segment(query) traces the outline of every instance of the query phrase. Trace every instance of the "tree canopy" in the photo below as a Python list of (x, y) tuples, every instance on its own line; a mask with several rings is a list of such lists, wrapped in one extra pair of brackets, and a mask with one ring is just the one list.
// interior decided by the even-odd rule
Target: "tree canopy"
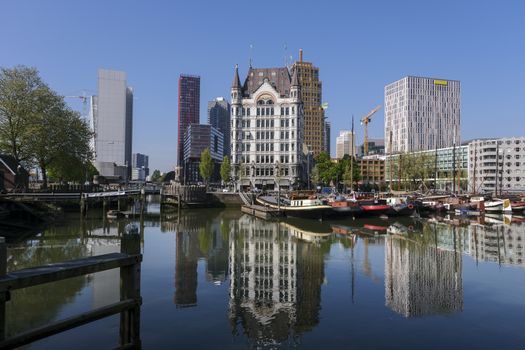
[(213, 171), (213, 160), (212, 160), (209, 148), (205, 148), (201, 154), (200, 160), (199, 167), (200, 174), (204, 181), (206, 186), (211, 178)]
[(230, 161), (228, 156), (224, 156), (222, 164), (221, 163), (220, 173), (222, 181), (226, 184), (230, 182), (231, 178), (231, 166)]
[(72, 110), (64, 103), (64, 98), (60, 96), (41, 80), (36, 69), (22, 66), (18, 66), (11, 69), (5, 68), (0, 69), (0, 151), (10, 155), (27, 167), (38, 166), (41, 170), (44, 187), (47, 187), (47, 179), (48, 171), (60, 180), (81, 181), (86, 179), (86, 175), (93, 172), (91, 161), (93, 157), (90, 142), (93, 134), (86, 121), (81, 118), (79, 113)]

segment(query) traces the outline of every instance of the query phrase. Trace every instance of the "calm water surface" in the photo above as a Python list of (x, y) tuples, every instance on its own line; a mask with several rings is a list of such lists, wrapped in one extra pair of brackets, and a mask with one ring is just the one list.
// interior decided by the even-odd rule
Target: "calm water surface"
[[(164, 218), (146, 221), (141, 229), (143, 237), (141, 336), (143, 349), (222, 349), (269, 348), (442, 349), (446, 348), (521, 349), (525, 348), (525, 219), (496, 217), (468, 221), (437, 219), (362, 220), (328, 221), (286, 220), (280, 223), (261, 220), (242, 214), (237, 210), (199, 210), (185, 212), (180, 222)], [(16, 334), (24, 330), (114, 302), (119, 299), (119, 270), (114, 270), (14, 292), (8, 306), (8, 334)], [(42, 264), (119, 251), (121, 235), (129, 221), (112, 222), (93, 217), (81, 222), (76, 216), (22, 242), (9, 244), (8, 269), (13, 270)], [(32, 344), (28, 349), (113, 349), (118, 343), (119, 317), (114, 316)]]

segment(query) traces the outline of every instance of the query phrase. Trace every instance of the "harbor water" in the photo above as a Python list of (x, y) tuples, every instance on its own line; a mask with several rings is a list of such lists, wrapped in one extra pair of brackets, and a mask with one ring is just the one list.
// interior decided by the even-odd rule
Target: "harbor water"
[[(109, 220), (94, 212), (84, 219), (72, 215), (37, 234), (8, 245), (8, 271), (34, 266), (120, 251), (120, 235), (131, 228), (140, 230), (143, 255), (141, 274), (141, 340), (143, 349), (244, 349), (248, 348), (353, 349), (523, 349), (525, 341), (525, 219), (521, 217), (488, 216), (472, 219), (448, 217), (426, 218), (368, 219), (321, 221), (298, 219), (267, 221), (243, 214), (238, 209), (182, 211), (181, 218), (148, 216), (142, 224), (137, 220)], [(13, 335), (38, 326), (115, 302), (119, 300), (119, 270), (115, 269), (46, 285), (14, 291), (7, 305), (7, 335)], [(118, 346), (119, 317), (115, 315), (31, 344), (26, 349), (109, 349)]]

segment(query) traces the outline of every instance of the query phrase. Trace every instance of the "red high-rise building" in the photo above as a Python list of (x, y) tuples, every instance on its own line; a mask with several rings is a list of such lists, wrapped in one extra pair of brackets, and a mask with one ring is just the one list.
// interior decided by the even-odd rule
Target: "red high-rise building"
[(189, 124), (194, 123), (199, 123), (200, 103), (200, 77), (191, 75), (180, 75), (179, 80), (178, 111), (178, 130), (177, 153), (178, 154), (177, 161), (177, 166), (182, 167), (184, 162), (184, 134)]

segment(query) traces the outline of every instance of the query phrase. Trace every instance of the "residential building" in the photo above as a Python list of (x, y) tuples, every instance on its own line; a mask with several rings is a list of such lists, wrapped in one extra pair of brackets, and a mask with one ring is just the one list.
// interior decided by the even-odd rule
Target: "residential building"
[(483, 224), (483, 225), (476, 224), (470, 225), (466, 228), (470, 234), (470, 254), (476, 261), (488, 261), (500, 264), (517, 266), (518, 267), (525, 268), (525, 246), (523, 242), (525, 242), (525, 225), (513, 223), (509, 225), (511, 219), (509, 218), (504, 222), (505, 218), (501, 218), (500, 224), (494, 222), (490, 225)]
[(469, 184), (469, 190), (476, 193), (485, 192), (490, 192), (495, 194), (509, 192), (525, 192), (525, 137), (511, 137), (508, 138), (476, 140), (469, 142), (469, 152), (468, 156), (469, 168), (468, 176)]
[(346, 131), (342, 130), (344, 131), (340, 131), (340, 135), (336, 139), (336, 159), (342, 159), (346, 155), (354, 155), (355, 157), (357, 151), (356, 147), (355, 138), (355, 133), (351, 131)]
[(299, 53), (299, 60), (293, 64), (292, 70), (297, 71), (298, 80), (300, 85), (301, 97), (303, 103), (304, 125), (304, 142), (308, 149), (316, 156), (321, 152), (326, 150), (325, 144), (324, 131), (325, 124), (324, 111), (321, 106), (322, 102), (322, 83), (319, 78), (319, 68), (315, 66), (310, 62), (303, 61), (303, 50), (301, 49)]
[(385, 131), (386, 153), (388, 154), (430, 150), (438, 148), (445, 148), (460, 145), (460, 82), (456, 80), (446, 80), (440, 79), (408, 76), (385, 86)]
[(326, 153), (330, 156), (331, 156), (331, 134), (330, 136), (331, 130), (331, 122), (327, 120), (325, 120), (324, 135), (324, 149)]
[(177, 151), (178, 152), (177, 165), (182, 166), (184, 158), (184, 137), (187, 127), (191, 124), (199, 124), (200, 108), (200, 77), (192, 75), (180, 75), (178, 83), (178, 128)]
[(210, 181), (220, 181), (220, 164), (223, 158), (223, 145), (224, 141), (223, 134), (217, 129), (207, 124), (189, 124), (184, 135), (184, 163), (183, 161), (184, 177), (186, 183), (195, 183), (203, 181), (199, 169), (200, 160), (202, 152), (207, 148), (210, 150), (211, 157), (214, 162), (214, 171)]
[(0, 193), (17, 189), (28, 189), (29, 179), (29, 173), (18, 163), (14, 157), (4, 154), (0, 154)]
[(133, 153), (132, 156), (132, 168), (135, 169), (143, 169), (145, 177), (149, 176), (149, 156), (139, 153)]
[(402, 183), (405, 179), (400, 179), (400, 169), (406, 169), (408, 162), (415, 166), (427, 168), (427, 177), (425, 181), (430, 187), (440, 191), (449, 191), (464, 192), (468, 191), (468, 177), (467, 177), (469, 165), (468, 151), (469, 147), (465, 144), (457, 147), (451, 147), (434, 150), (414, 152), (401, 154), (387, 155), (385, 162), (385, 178), (387, 183), (392, 184), (394, 190), (401, 189)]
[[(92, 109), (91, 114), (93, 118), (93, 125), (95, 136), (94, 142), (95, 160), (95, 165), (100, 174), (104, 176), (123, 176), (128, 180), (131, 174), (132, 140), (133, 106), (133, 89), (127, 86), (127, 77), (125, 72), (103, 69), (99, 69), (98, 74), (98, 96), (92, 99)], [(123, 167), (127, 168), (124, 174), (120, 171)]]
[(220, 97), (208, 102), (208, 123), (212, 126), (221, 131), (224, 137), (224, 155), (230, 156), (231, 152), (230, 151), (231, 144), (230, 137), (231, 130), (230, 132), (230, 104), (226, 101), (224, 97)]
[(244, 84), (241, 86), (237, 67), (236, 67), (231, 91), (232, 141), (232, 175), (238, 179), (241, 186), (276, 188), (276, 184), (286, 187), (297, 186), (305, 180), (303, 144), (303, 110), (297, 71), (293, 71), (292, 77), (287, 67), (275, 68), (254, 68), (250, 67)]
[(368, 156), (358, 159), (361, 177), (360, 183), (362, 184), (382, 186), (385, 182), (385, 157), (374, 155), (376, 156)]
[[(385, 148), (384, 139), (369, 139), (368, 142), (368, 155), (384, 155), (385, 153)], [(364, 143), (358, 147), (358, 156), (363, 158), (364, 154)]]

